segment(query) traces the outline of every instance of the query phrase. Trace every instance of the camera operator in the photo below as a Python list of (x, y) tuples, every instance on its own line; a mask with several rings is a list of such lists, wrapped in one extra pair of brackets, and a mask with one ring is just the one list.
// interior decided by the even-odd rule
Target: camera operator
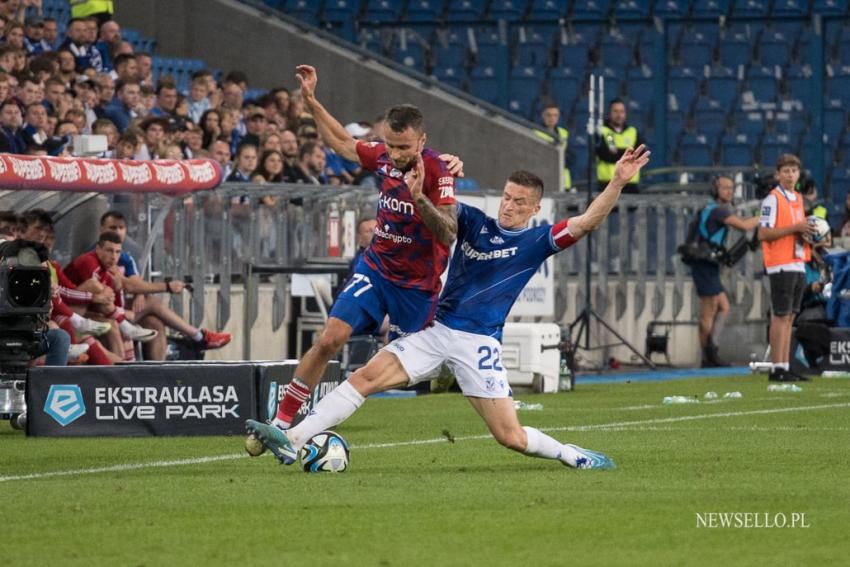
[[(702, 367), (716, 367), (729, 366), (718, 355), (718, 338), (722, 331), (730, 309), (729, 300), (721, 282), (719, 259), (712, 258), (694, 258), (689, 262), (700, 305), (699, 326), (699, 339), (702, 352)], [(758, 217), (742, 218), (736, 215), (731, 207), (734, 194), (734, 180), (727, 176), (718, 176), (711, 180), (711, 195), (713, 200), (698, 213), (698, 227), (695, 237), (698, 243), (723, 250), (729, 227), (745, 232), (756, 228), (759, 221)]]
[[(49, 366), (66, 366), (70, 344), (70, 337), (67, 332), (59, 328), (54, 324), (39, 322), (37, 315), (21, 315), (14, 318), (19, 322), (28, 317), (33, 318), (32, 333), (32, 342), (40, 342), (43, 335), (44, 339), (40, 353), (36, 354), (35, 358), (41, 354), (45, 355), (44, 365)], [(0, 219), (0, 242), (0, 264), (6, 264), (7, 259), (18, 257), (27, 251), (31, 251), (36, 254), (41, 265), (47, 268), (48, 252), (42, 244), (25, 240), (17, 240), (14, 232), (16, 223), (6, 221), (15, 221), (14, 214), (6, 212)], [(45, 303), (45, 308), (49, 303), (49, 297)], [(5, 298), (1, 298), (3, 302), (5, 305)], [(0, 373), (4, 370), (0, 367)], [(37, 329), (41, 327), (41, 332)]]

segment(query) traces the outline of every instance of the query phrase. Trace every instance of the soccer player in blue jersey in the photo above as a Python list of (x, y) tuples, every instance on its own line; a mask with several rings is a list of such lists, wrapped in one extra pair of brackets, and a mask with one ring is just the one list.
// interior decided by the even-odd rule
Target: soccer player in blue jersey
[[(490, 218), (474, 207), (459, 205), (457, 238), (446, 285), (441, 297), (433, 325), (421, 331), (396, 340), (384, 348), (365, 366), (320, 401), (308, 417), (297, 426), (285, 431), (250, 420), (246, 426), (284, 463), (293, 462), (301, 446), (318, 433), (340, 423), (352, 415), (370, 394), (430, 379), (445, 362), (454, 373), (461, 390), (486, 423), (496, 440), (505, 447), (530, 456), (553, 459), (575, 468), (613, 468), (615, 463), (603, 454), (560, 442), (534, 428), (521, 426), (514, 407), (510, 387), (500, 359), (502, 329), (511, 307), (526, 284), (546, 258), (572, 245), (589, 232), (599, 227), (615, 205), (625, 184), (649, 161), (649, 153), (642, 144), (638, 149), (627, 149), (616, 165), (613, 178), (583, 214), (559, 222), (553, 226), (528, 227), (529, 220), (539, 211), (544, 184), (537, 176), (525, 171), (513, 172), (506, 183), (497, 219)], [(420, 192), (424, 169), (418, 158), (416, 178), (411, 185), (413, 196)]]

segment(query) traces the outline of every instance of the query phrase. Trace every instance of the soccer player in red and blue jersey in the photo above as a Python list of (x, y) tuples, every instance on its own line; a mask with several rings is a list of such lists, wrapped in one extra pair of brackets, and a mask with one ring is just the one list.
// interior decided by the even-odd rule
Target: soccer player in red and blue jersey
[[(282, 430), (288, 428), (303, 403), (322, 376), (329, 359), (337, 353), (353, 334), (370, 333), (378, 329), (385, 318), (389, 314), (391, 337), (406, 335), (423, 329), (433, 318), (441, 285), (440, 276), (447, 266), (450, 245), (455, 238), (457, 230), (457, 207), (454, 195), (454, 174), (459, 173), (463, 163), (456, 159), (445, 162), (436, 151), (425, 148), (426, 137), (422, 113), (412, 105), (394, 106), (387, 111), (383, 142), (357, 142), (316, 99), (317, 72), (312, 66), (300, 65), (296, 70), (306, 108), (313, 116), (322, 138), (337, 154), (377, 174), (381, 182), (375, 233), (371, 242), (333, 306), (327, 323), (318, 340), (302, 358), (279, 406), (273, 424)], [(412, 195), (409, 184), (418, 160), (424, 164), (424, 184)]]

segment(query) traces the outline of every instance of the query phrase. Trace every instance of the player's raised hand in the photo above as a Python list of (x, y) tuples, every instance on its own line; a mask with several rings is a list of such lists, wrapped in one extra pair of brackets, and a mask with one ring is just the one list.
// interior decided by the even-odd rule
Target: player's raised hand
[(440, 155), (439, 157), (442, 161), (446, 162), (448, 168), (451, 174), (456, 177), (464, 177), (463, 165), (464, 165), (463, 161), (459, 157), (452, 154), (445, 153)]
[(421, 154), (417, 154), (416, 159), (416, 164), (409, 174), (407, 182), (412, 196), (415, 202), (422, 194), (425, 174), (424, 163)]
[(309, 65), (298, 65), (296, 68), (296, 78), (300, 85), (302, 96), (306, 98), (310, 98), (314, 96), (318, 79), (316, 69)]
[(651, 152), (646, 149), (645, 145), (641, 144), (638, 148), (627, 148), (624, 154), (616, 164), (614, 175), (615, 179), (625, 184), (640, 171), (641, 168), (648, 163)]

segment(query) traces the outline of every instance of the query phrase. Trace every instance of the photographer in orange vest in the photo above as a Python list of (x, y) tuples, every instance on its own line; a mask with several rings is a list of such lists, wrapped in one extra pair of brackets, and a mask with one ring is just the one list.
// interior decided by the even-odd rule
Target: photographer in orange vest
[(778, 158), (776, 167), (778, 183), (763, 201), (758, 236), (762, 244), (765, 268), (770, 281), (771, 309), (772, 313), (769, 331), (772, 368), (769, 377), (770, 381), (788, 382), (809, 379), (789, 371), (790, 347), (793, 318), (799, 310), (806, 285), (805, 274), (805, 265), (811, 258), (811, 247), (807, 239), (815, 229), (807, 222), (802, 195), (796, 193), (795, 188), (800, 176), (801, 162), (794, 154), (783, 154)]

